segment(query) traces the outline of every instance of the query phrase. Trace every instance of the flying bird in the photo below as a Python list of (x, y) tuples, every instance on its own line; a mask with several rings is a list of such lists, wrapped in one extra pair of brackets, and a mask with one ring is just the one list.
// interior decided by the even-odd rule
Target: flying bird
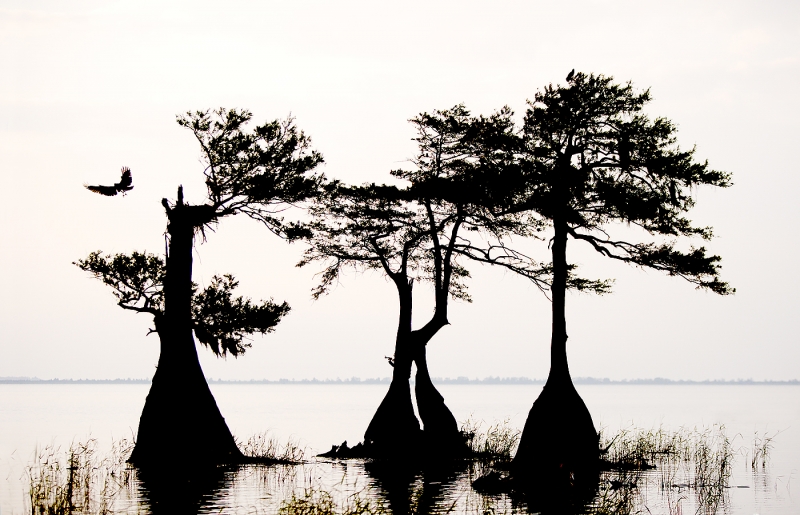
[(117, 193), (122, 192), (124, 196), (126, 192), (133, 189), (131, 170), (127, 167), (122, 167), (121, 172), (122, 172), (120, 181), (112, 186), (94, 185), (83, 185), (89, 190), (93, 192), (108, 196), (115, 196)]
[(572, 69), (567, 76), (566, 79), (568, 82), (572, 80), (574, 76), (575, 72), (575, 69)]

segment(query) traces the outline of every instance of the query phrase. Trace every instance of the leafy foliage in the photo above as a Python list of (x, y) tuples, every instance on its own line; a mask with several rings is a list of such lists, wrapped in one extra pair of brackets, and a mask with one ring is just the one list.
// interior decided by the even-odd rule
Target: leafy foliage
[(264, 301), (260, 304), (255, 304), (248, 298), (233, 296), (232, 292), (238, 286), (238, 282), (230, 275), (214, 276), (209, 286), (193, 295), (192, 311), (195, 334), (200, 342), (207, 346), (217, 355), (231, 354), (236, 357), (252, 345), (244, 341), (247, 336), (256, 333), (264, 334), (272, 332), (281, 319), (291, 309), (287, 303), (277, 304), (272, 301)]
[(323, 180), (322, 176), (309, 173), (323, 161), (322, 155), (310, 148), (310, 138), (297, 128), (292, 118), (271, 121), (247, 131), (246, 126), (253, 116), (248, 110), (220, 109), (212, 111), (188, 112), (176, 120), (180, 125), (191, 130), (201, 145), (210, 205), (215, 209), (216, 218), (238, 213), (243, 213), (263, 223), (275, 233), (290, 237), (298, 236), (296, 224), (288, 224), (278, 215), (286, 206), (314, 196)]
[(462, 260), (467, 259), (500, 265), (527, 276), (542, 288), (546, 288), (548, 267), (502, 243), (502, 237), (512, 234), (534, 235), (542, 225), (523, 212), (497, 217), (486, 207), (489, 198), (482, 174), (484, 162), (494, 157), (493, 143), (508, 140), (509, 113), (504, 111), (490, 118), (474, 117), (460, 104), (451, 109), (424, 113), (411, 120), (417, 130), (418, 154), (411, 162), (416, 166), (411, 170), (395, 170), (390, 173), (407, 184), (403, 187), (373, 184), (354, 187), (335, 183), (328, 186), (326, 194), (310, 207), (313, 216), (311, 246), (298, 266), (319, 260), (325, 263), (320, 283), (313, 293), (316, 298), (328, 291), (346, 266), (361, 270), (379, 269), (396, 282), (423, 281), (432, 283), (436, 292), (438, 311), (447, 297), (470, 301), (465, 282), (470, 275)]
[[(271, 332), (290, 308), (287, 303), (276, 304), (271, 300), (257, 304), (244, 297), (234, 297), (233, 292), (239, 283), (231, 275), (214, 276), (209, 286), (202, 290), (194, 283), (192, 299), (192, 324), (197, 339), (219, 356), (224, 356), (228, 353), (236, 357), (252, 345), (245, 339), (250, 335), (257, 333), (265, 334)], [(104, 255), (98, 251), (91, 253), (86, 259), (75, 262), (77, 266), (110, 286), (121, 307), (134, 311), (150, 313), (157, 318), (164, 315), (163, 288), (166, 267), (162, 258), (152, 254), (135, 252), (128, 254)]]
[[(675, 126), (665, 118), (651, 119), (641, 111), (650, 100), (649, 91), (635, 92), (630, 84), (614, 84), (612, 78), (599, 75), (576, 73), (569, 78), (566, 86), (549, 86), (537, 93), (526, 112), (522, 134), (524, 146), (519, 166), (503, 171), (503, 201), (507, 211), (532, 210), (548, 221), (560, 216), (565, 220), (569, 237), (589, 243), (602, 256), (636, 265), (663, 271), (720, 294), (733, 293), (733, 289), (719, 279), (719, 257), (707, 254), (704, 247), (680, 250), (678, 237), (712, 238), (710, 227), (695, 227), (684, 214), (694, 206), (693, 189), (702, 185), (726, 187), (731, 184), (729, 174), (709, 169), (708, 164), (694, 161), (694, 150), (681, 150), (677, 144)], [(613, 222), (637, 226), (650, 236), (668, 238), (660, 241), (629, 241), (612, 238), (604, 228)]]
[(163, 287), (166, 269), (163, 259), (153, 254), (134, 252), (129, 254), (103, 255), (101, 251), (94, 251), (86, 258), (73, 263), (82, 270), (90, 273), (105, 284), (111, 287), (120, 307), (139, 312), (145, 312), (155, 315), (163, 314), (164, 304)]
[(317, 298), (327, 292), (338, 279), (343, 268), (350, 267), (362, 270), (377, 269), (382, 270), (391, 278), (399, 280), (413, 276), (425, 254), (424, 241), (426, 234), (414, 222), (419, 221), (419, 214), (411, 209), (402, 199), (402, 192), (397, 188), (390, 186), (369, 185), (361, 187), (349, 187), (339, 184), (333, 184), (327, 188), (327, 194), (319, 199), (310, 209), (314, 221), (309, 225), (313, 232), (309, 247), (298, 266), (304, 266), (313, 261), (323, 261), (327, 264), (321, 275), (320, 284), (313, 290), (313, 296)]

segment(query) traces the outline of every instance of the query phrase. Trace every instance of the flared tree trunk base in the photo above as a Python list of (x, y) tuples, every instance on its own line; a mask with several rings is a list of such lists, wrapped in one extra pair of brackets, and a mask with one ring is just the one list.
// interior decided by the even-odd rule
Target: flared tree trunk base
[(432, 385), (428, 388), (417, 383), (416, 393), (419, 412), (425, 423), (424, 431), (420, 429), (420, 424), (414, 412), (410, 395), (410, 388), (407, 382), (399, 381), (393, 383), (377, 410), (365, 434), (364, 442), (351, 447), (345, 442), (339, 445), (333, 445), (330, 450), (318, 456), (341, 459), (371, 459), (388, 460), (398, 463), (405, 463), (415, 471), (421, 466), (450, 458), (467, 458), (469, 453), (466, 440), (459, 431), (456, 421), (449, 409), (445, 406), (443, 398)]
[(412, 458), (419, 454), (422, 440), (422, 432), (411, 402), (409, 381), (393, 380), (387, 393), (372, 419), (364, 435), (364, 445), (365, 451), (370, 457), (383, 458), (397, 458), (401, 459)]
[(417, 372), (415, 390), (418, 411), (423, 423), (423, 435), (425, 451), (425, 455), (434, 458), (458, 458), (465, 457), (470, 453), (466, 440), (460, 431), (456, 419), (445, 403), (443, 397), (434, 386), (428, 377), (423, 377)]
[(139, 467), (162, 466), (166, 463), (177, 461), (194, 465), (211, 465), (240, 463), (245, 460), (230, 431), (200, 370), (188, 376), (173, 374), (165, 367), (160, 367), (155, 376), (141, 416), (135, 447), (128, 461)]
[(599, 438), (588, 410), (568, 376), (560, 379), (549, 379), (530, 411), (521, 437), (519, 449), (513, 460), (511, 472), (516, 490), (579, 491), (596, 488), (599, 471)]

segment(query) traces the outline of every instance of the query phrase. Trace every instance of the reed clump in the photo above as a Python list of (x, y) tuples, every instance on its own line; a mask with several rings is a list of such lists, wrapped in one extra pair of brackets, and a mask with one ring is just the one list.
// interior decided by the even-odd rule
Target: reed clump
[[(666, 496), (668, 504), (672, 503), (672, 494), (676, 492), (683, 497), (684, 492), (693, 492), (699, 512), (713, 513), (726, 501), (733, 464), (736, 453), (722, 425), (716, 425), (711, 428), (699, 429), (681, 429), (672, 433), (662, 428), (651, 430), (624, 429), (610, 438), (600, 435), (605, 471), (593, 513), (632, 513), (638, 503), (637, 498), (642, 490), (650, 485), (655, 486)], [(647, 471), (652, 469), (658, 469), (657, 473)]]
[(492, 424), (483, 429), (483, 421), (476, 421), (470, 418), (463, 422), (460, 429), (466, 440), (468, 448), (472, 457), (482, 460), (510, 461), (518, 447), (521, 431), (510, 426), (510, 421), (506, 420)]
[(656, 430), (623, 429), (611, 438), (606, 437), (603, 430), (600, 431), (600, 442), (601, 452), (606, 465), (613, 469), (644, 470), (654, 468), (654, 463), (663, 461), (665, 457), (680, 456), (687, 447), (687, 432), (681, 431), (672, 433), (660, 428)]
[(278, 463), (289, 464), (295, 464), (303, 462), (307, 450), (296, 441), (290, 439), (286, 443), (282, 443), (268, 432), (261, 432), (252, 436), (244, 443), (239, 446), (245, 456), (262, 460), (274, 461)]
[(101, 457), (97, 450), (97, 440), (90, 439), (85, 442), (73, 442), (66, 452), (61, 452), (60, 448), (50, 445), (36, 451), (33, 463), (25, 468), (29, 483), (28, 498), (32, 514), (57, 515), (78, 513), (85, 514), (106, 514), (113, 513), (116, 500), (120, 491), (129, 491), (133, 487), (135, 472), (126, 462), (134, 443), (124, 439), (112, 443), (111, 452)]
[(751, 458), (750, 464), (751, 468), (754, 472), (760, 469), (765, 472), (773, 446), (772, 441), (778, 432), (769, 437), (766, 433), (761, 436), (757, 431), (754, 435), (753, 440)]

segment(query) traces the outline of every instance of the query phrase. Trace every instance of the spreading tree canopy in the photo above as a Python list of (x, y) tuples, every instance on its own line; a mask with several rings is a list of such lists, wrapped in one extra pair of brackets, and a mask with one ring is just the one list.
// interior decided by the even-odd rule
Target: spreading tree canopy
[[(192, 300), (192, 326), (196, 338), (217, 356), (224, 357), (229, 354), (236, 357), (244, 353), (252, 345), (248, 337), (253, 334), (270, 334), (290, 308), (286, 302), (278, 304), (270, 300), (256, 304), (246, 297), (234, 297), (233, 292), (239, 284), (231, 274), (214, 275), (209, 286), (202, 289), (194, 282)], [(166, 271), (164, 260), (159, 256), (147, 253), (133, 252), (129, 254), (104, 255), (99, 251), (92, 253), (86, 258), (75, 263), (80, 269), (90, 273), (111, 288), (119, 306), (124, 309), (153, 316), (155, 328), (150, 332), (157, 332), (164, 316), (164, 293), (163, 288)]]
[(289, 206), (314, 196), (323, 180), (322, 175), (310, 173), (323, 161), (322, 155), (310, 148), (310, 138), (297, 128), (292, 118), (271, 121), (247, 131), (246, 126), (253, 116), (248, 110), (220, 109), (212, 111), (190, 112), (178, 117), (178, 124), (191, 130), (201, 146), (208, 197), (201, 211), (212, 220), (235, 214), (244, 214), (260, 222), (278, 235), (293, 236), (298, 224), (287, 223), (280, 214)]
[[(650, 91), (636, 92), (630, 83), (624, 85), (614, 84), (612, 78), (576, 73), (565, 87), (549, 86), (535, 96), (525, 116), (524, 129), (525, 156), (528, 164), (522, 177), (525, 183), (515, 200), (518, 204), (534, 211), (574, 239), (586, 242), (602, 256), (634, 265), (663, 271), (719, 294), (733, 293), (733, 289), (719, 279), (719, 256), (709, 255), (704, 247), (681, 248), (681, 237), (697, 237), (708, 241), (712, 235), (711, 227), (695, 227), (685, 214), (695, 205), (693, 193), (699, 185), (726, 187), (730, 185), (730, 174), (709, 169), (707, 162), (694, 161), (694, 149), (684, 150), (677, 147), (676, 126), (664, 118), (651, 119), (641, 110), (650, 99)], [(630, 224), (661, 240), (614, 239), (603, 228), (615, 223)]]

